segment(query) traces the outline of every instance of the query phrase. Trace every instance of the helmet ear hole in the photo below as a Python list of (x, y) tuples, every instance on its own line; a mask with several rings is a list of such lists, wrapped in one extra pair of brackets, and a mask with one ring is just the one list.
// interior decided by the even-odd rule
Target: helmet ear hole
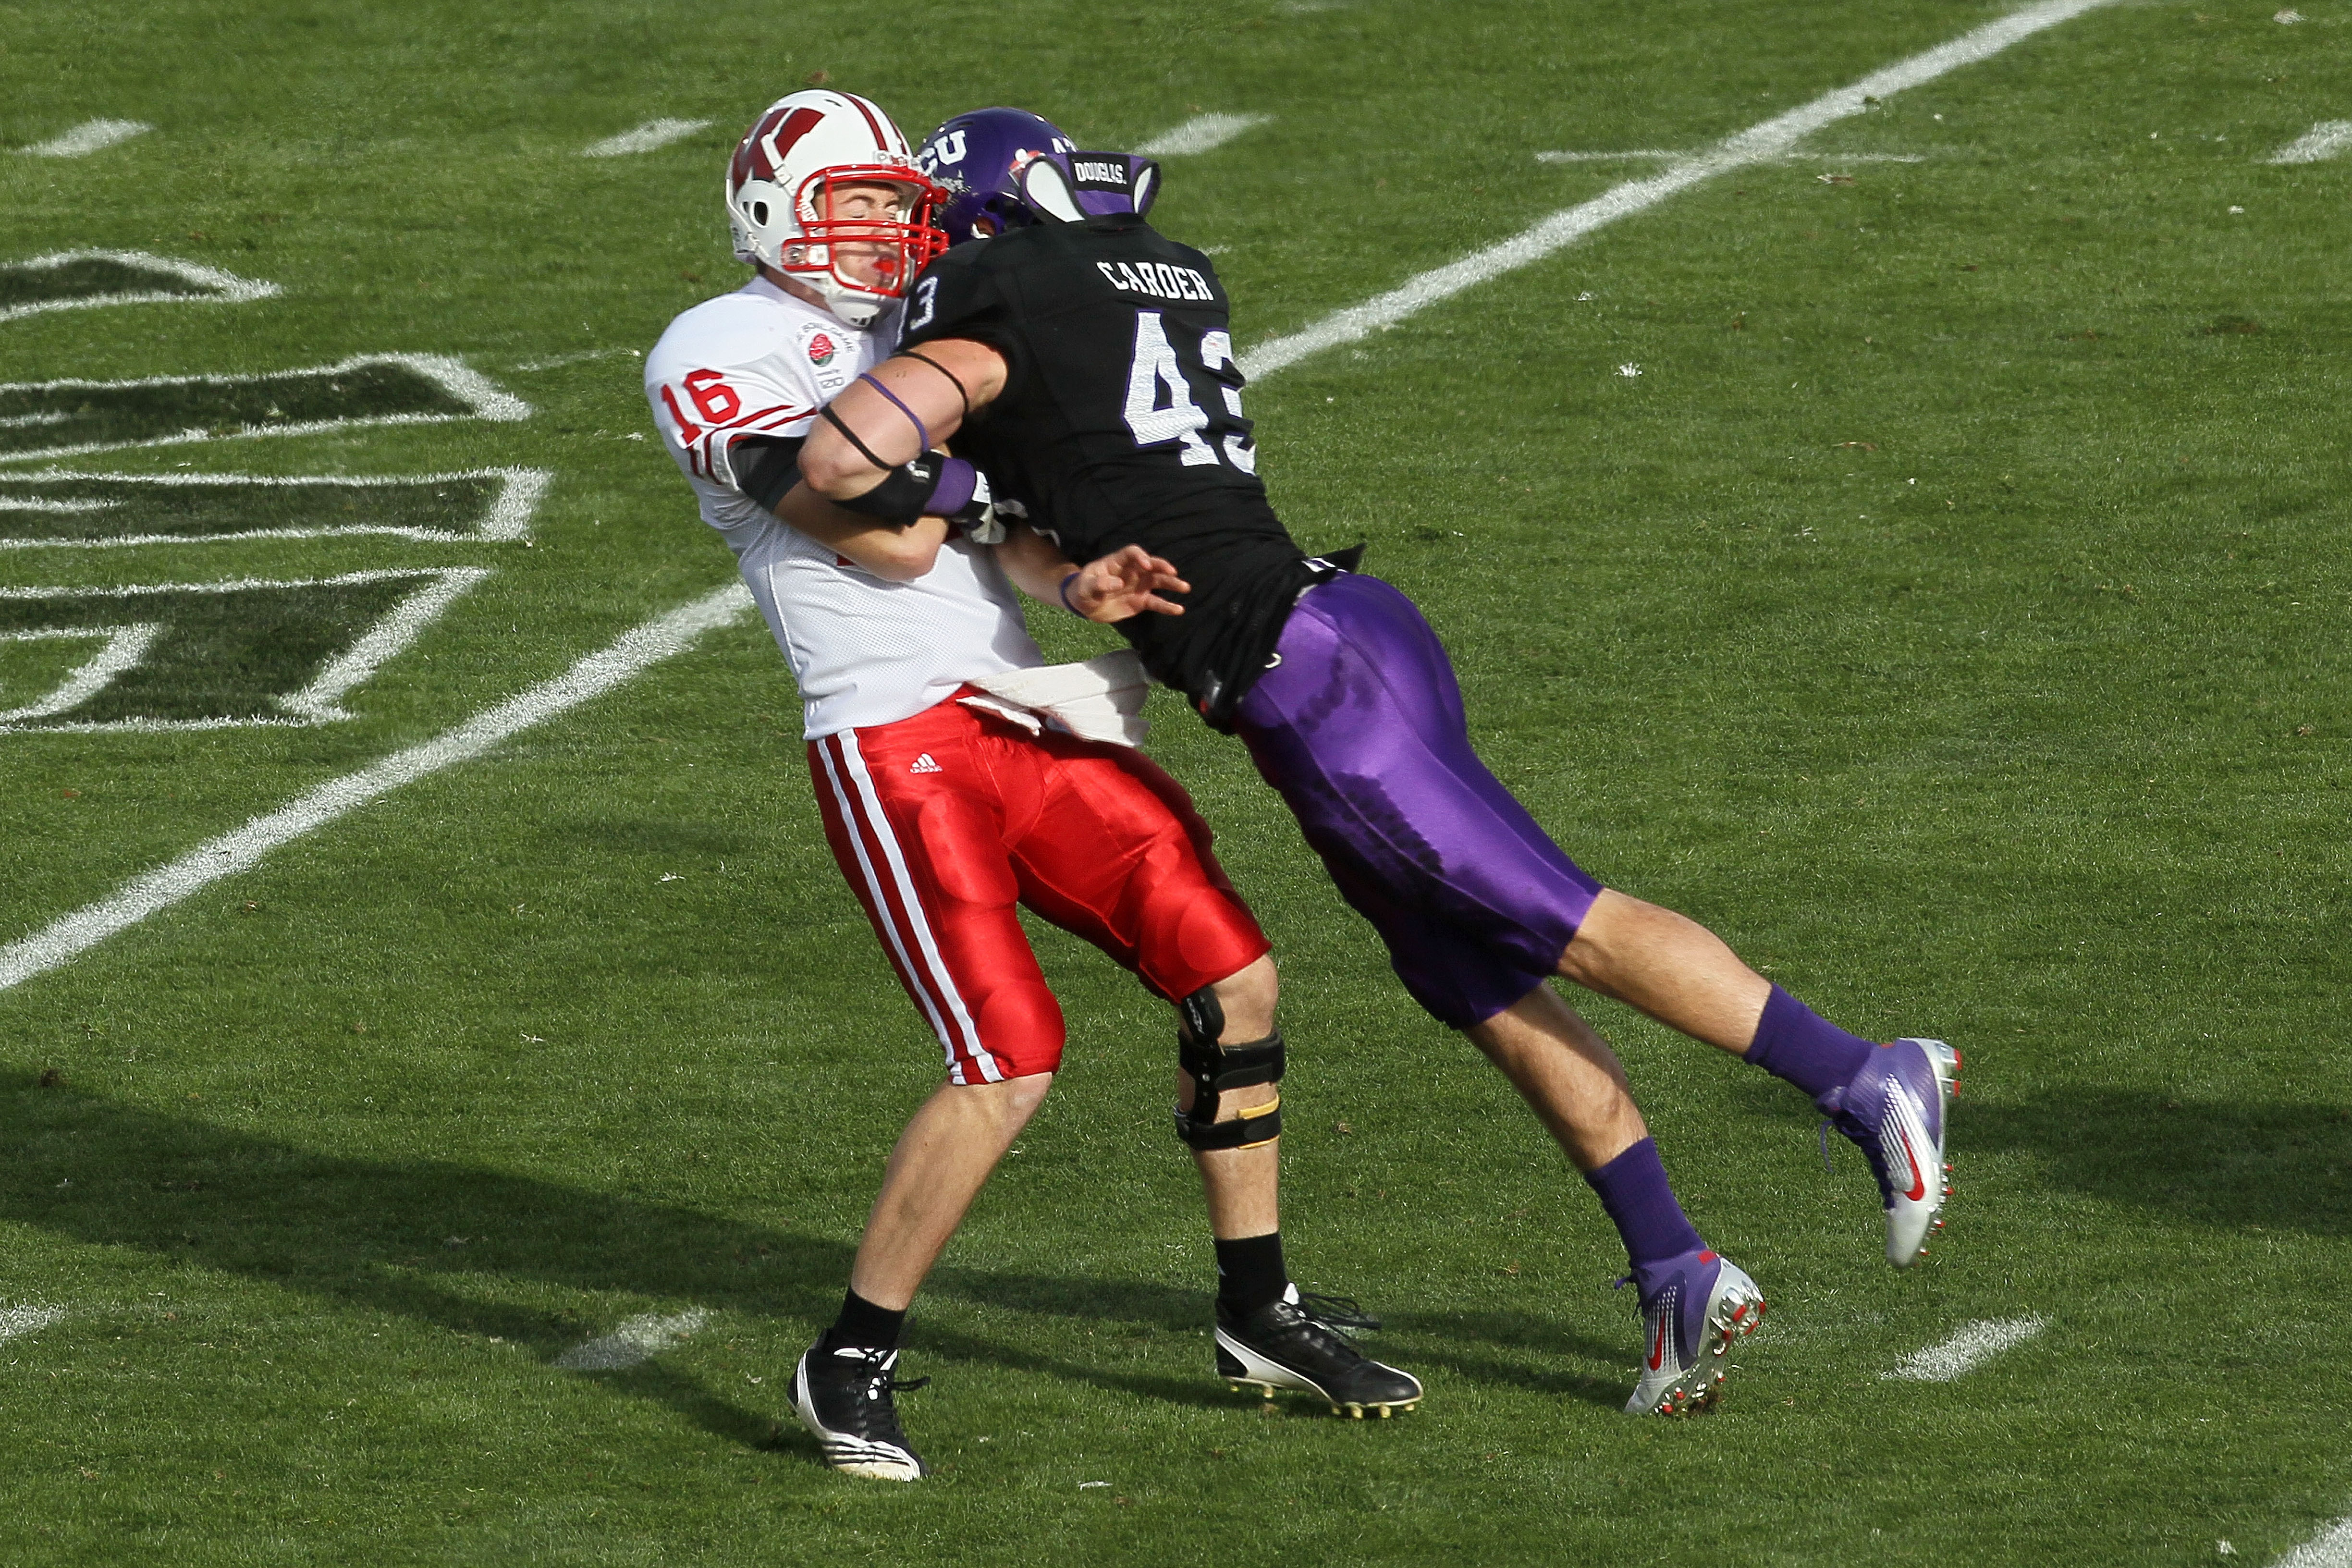
[(764, 202), (755, 202), (752, 205), (751, 212), (755, 223), (763, 227), (770, 223), (768, 204)]
[(1030, 205), (1062, 221), (1080, 222), (1085, 216), (1078, 206), (1067, 179), (1057, 165), (1046, 158), (1037, 157), (1028, 163), (1015, 175)]

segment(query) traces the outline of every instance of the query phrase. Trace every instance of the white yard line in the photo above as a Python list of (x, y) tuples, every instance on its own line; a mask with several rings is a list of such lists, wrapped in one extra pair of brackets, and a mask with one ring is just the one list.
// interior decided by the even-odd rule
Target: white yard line
[(614, 643), (583, 658), (564, 673), (478, 715), (451, 731), (315, 788), (289, 804), (205, 843), (100, 900), (0, 950), (0, 992), (64, 964), (96, 944), (213, 883), (252, 868), (273, 850), (399, 787), (482, 754), (512, 736), (609, 691), (645, 668), (684, 651), (709, 631), (734, 620), (752, 605), (740, 581), (642, 624)]
[(582, 155), (595, 158), (610, 158), (650, 152), (680, 140), (709, 126), (713, 121), (663, 118), (647, 121), (632, 130), (594, 142), (583, 150)]
[(510, 367), (515, 372), (540, 372), (625, 354), (642, 360), (643, 351), (626, 348), (613, 347), (566, 353), (547, 358), (520, 363)]
[(1202, 154), (1222, 146), (1252, 129), (1273, 120), (1273, 115), (1207, 113), (1196, 117), (1132, 149), (1140, 155), (1158, 158)]
[(19, 272), (57, 269), (79, 260), (103, 260), (169, 274), (209, 290), (199, 295), (155, 289), (126, 291), (29, 302), (0, 309), (0, 321), (47, 311), (144, 303), (240, 303), (275, 297), (282, 291), (278, 284), (249, 279), (197, 263), (136, 251), (82, 249), (49, 254), (0, 266), (0, 271)]
[(2017, 1318), (1970, 1322), (1942, 1342), (1907, 1355), (1894, 1370), (1880, 1373), (1882, 1379), (1950, 1383), (2004, 1352), (2040, 1335), (2047, 1326), (2047, 1321), (2036, 1315)]
[[(1550, 164), (1575, 164), (1641, 160), (1665, 162), (1693, 155), (1681, 151), (1651, 149), (1619, 151), (1547, 151), (1535, 153), (1537, 162)], [(1918, 163), (1927, 161), (1925, 154), (1863, 152), (1825, 153), (1797, 150), (1780, 154), (1769, 162), (1876, 163)]]
[(2315, 163), (2330, 159), (2352, 148), (2352, 121), (2332, 121), (2315, 123), (2309, 132), (2272, 156), (2268, 162), (2273, 164), (2288, 165)]
[(1641, 212), (1718, 174), (1788, 154), (1801, 139), (1831, 124), (1865, 112), (1868, 99), (1881, 100), (1993, 56), (2034, 35), (2114, 0), (2044, 0), (1815, 99), (1807, 104), (1727, 138), (1712, 149), (1546, 218), (1519, 235), (1418, 277), (1362, 304), (1345, 309), (1298, 332), (1261, 343), (1241, 357), (1245, 377), (1255, 380), (1328, 348), (1360, 340), (1480, 284), (1547, 258), (1612, 222)]
[(1643, 160), (1666, 162), (1687, 156), (1684, 152), (1664, 149), (1613, 151), (1544, 151), (1534, 154), (1538, 163), (1560, 164)]
[(152, 131), (154, 127), (145, 122), (114, 119), (94, 119), (79, 124), (52, 139), (19, 149), (24, 155), (64, 158), (86, 156)]
[(0, 1310), (0, 1342), (37, 1332), (63, 1320), (68, 1314), (63, 1309), (27, 1305)]
[(561, 1369), (581, 1371), (617, 1370), (638, 1365), (702, 1329), (708, 1321), (707, 1314), (698, 1309), (674, 1316), (645, 1315), (624, 1322), (612, 1333), (586, 1342), (557, 1357), (552, 1364)]
[(2338, 1520), (2316, 1536), (2278, 1559), (2273, 1568), (2352, 1568), (2352, 1515)]

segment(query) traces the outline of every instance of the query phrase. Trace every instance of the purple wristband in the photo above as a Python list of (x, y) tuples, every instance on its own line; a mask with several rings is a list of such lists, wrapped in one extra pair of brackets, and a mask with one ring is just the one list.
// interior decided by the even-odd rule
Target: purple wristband
[(927, 514), (951, 518), (972, 500), (978, 482), (977, 471), (969, 461), (950, 456), (944, 461), (931, 494), (924, 509)]
[(1079, 571), (1074, 570), (1062, 580), (1058, 591), (1062, 603), (1072, 613), (1083, 616), (1084, 613), (1068, 597), (1068, 586), (1081, 574)]

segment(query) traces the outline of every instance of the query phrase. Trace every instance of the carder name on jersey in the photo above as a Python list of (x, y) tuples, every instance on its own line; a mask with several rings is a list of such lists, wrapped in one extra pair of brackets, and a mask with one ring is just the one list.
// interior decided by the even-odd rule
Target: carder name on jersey
[(1216, 293), (1203, 274), (1188, 267), (1144, 261), (1097, 261), (1096, 266), (1115, 289), (1169, 300), (1215, 302)]

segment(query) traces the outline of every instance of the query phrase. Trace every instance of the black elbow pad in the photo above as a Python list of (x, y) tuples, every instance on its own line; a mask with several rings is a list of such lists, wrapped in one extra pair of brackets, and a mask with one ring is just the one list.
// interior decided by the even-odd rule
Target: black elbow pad
[(881, 482), (861, 495), (835, 503), (844, 508), (899, 527), (910, 525), (924, 515), (953, 516), (972, 500), (978, 483), (977, 471), (966, 461), (935, 453), (924, 453), (905, 464), (887, 471)]
[(800, 479), (797, 460), (803, 438), (766, 436), (749, 436), (738, 439), (730, 449), (730, 462), (739, 490), (772, 513)]

